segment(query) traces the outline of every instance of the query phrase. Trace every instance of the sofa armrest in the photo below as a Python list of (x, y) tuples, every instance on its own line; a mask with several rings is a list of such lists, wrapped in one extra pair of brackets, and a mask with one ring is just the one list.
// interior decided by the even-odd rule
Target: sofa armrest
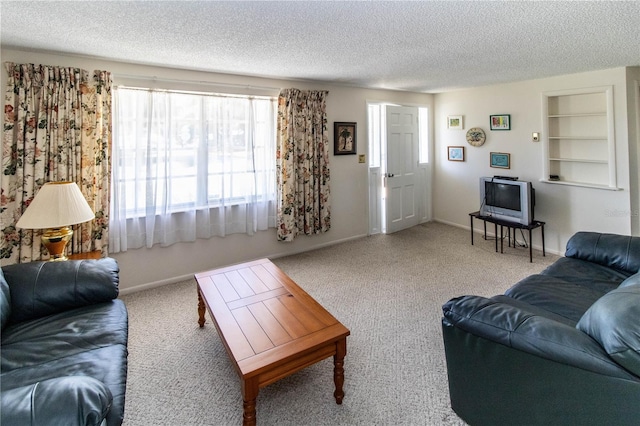
[(634, 377), (610, 359), (606, 352), (595, 340), (576, 328), (528, 311), (519, 307), (514, 307), (503, 301), (499, 302), (479, 296), (463, 296), (449, 301), (443, 306), (443, 325), (457, 327), (472, 334), (533, 355), (594, 372), (627, 379)]
[(10, 289), (11, 307), (10, 323), (15, 323), (52, 314), (79, 307), (112, 300), (118, 297), (119, 271), (117, 263), (112, 257), (94, 260), (73, 260), (62, 262), (33, 262), (3, 266), (3, 273)]
[(568, 241), (565, 253), (565, 257), (580, 259), (592, 262), (631, 274), (640, 271), (640, 237), (635, 237), (622, 235), (591, 232), (577, 232)]
[(7, 283), (1, 268), (0, 269), (0, 330), (4, 329), (6, 324), (8, 324), (11, 312), (10, 293), (9, 287)]
[(7, 425), (25, 425), (36, 426), (41, 425), (96, 426), (101, 424), (112, 406), (112, 395), (108, 387), (101, 382), (93, 378), (85, 376), (69, 376), (60, 378), (56, 378), (17, 388), (2, 391), (0, 424)]

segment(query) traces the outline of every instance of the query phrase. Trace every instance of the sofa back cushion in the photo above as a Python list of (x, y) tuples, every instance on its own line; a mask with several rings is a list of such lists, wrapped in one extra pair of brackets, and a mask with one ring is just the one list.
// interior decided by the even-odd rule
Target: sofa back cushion
[(640, 283), (616, 289), (606, 294), (596, 301), (585, 313), (576, 325), (578, 329), (584, 332), (600, 343), (611, 358), (634, 374), (640, 377), (640, 335), (638, 321), (640, 317)]
[(10, 294), (9, 288), (1, 268), (0, 269), (0, 330), (4, 328), (8, 321), (11, 313)]
[(634, 274), (640, 270), (640, 237), (634, 237), (621, 235), (590, 232), (578, 232), (571, 237), (568, 242), (566, 248), (565, 257), (580, 259), (599, 264), (618, 270), (623, 271), (629, 274)]
[(9, 265), (2, 267), (6, 280), (9, 285), (11, 296), (11, 314), (9, 319), (10, 323), (16, 323), (53, 314), (67, 310), (96, 303), (107, 302), (117, 298), (119, 291), (119, 269), (115, 259), (108, 258), (93, 260), (72, 260), (64, 262), (32, 262)]

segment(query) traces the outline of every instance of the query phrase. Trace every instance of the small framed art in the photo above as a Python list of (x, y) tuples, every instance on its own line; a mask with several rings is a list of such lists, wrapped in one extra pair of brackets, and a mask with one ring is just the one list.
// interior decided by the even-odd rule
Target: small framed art
[(510, 130), (511, 126), (510, 119), (510, 114), (502, 114), (500, 115), (490, 115), (490, 130)]
[(334, 155), (356, 154), (356, 122), (334, 122)]
[(508, 153), (490, 152), (490, 167), (497, 168), (510, 169), (510, 154)]
[(454, 116), (448, 116), (447, 119), (447, 125), (448, 129), (457, 130), (461, 130), (464, 128), (463, 125), (463, 116), (461, 115), (456, 115)]
[(463, 146), (448, 146), (448, 160), (451, 161), (464, 161), (464, 156), (465, 152)]

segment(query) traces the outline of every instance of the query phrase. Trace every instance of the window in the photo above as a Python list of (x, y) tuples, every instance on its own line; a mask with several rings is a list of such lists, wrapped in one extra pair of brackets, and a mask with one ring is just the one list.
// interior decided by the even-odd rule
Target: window
[[(393, 104), (373, 103), (367, 104), (368, 121), (369, 159), (369, 167), (380, 167), (382, 162), (383, 154), (384, 150), (382, 145), (386, 142), (386, 121), (385, 123), (386, 106)], [(419, 133), (419, 163), (424, 164), (429, 163), (429, 111), (428, 107), (418, 107)]]
[(419, 162), (423, 164), (429, 163), (429, 111), (427, 107), (421, 107), (418, 109), (419, 111)]
[(380, 167), (381, 163), (381, 159), (382, 133), (384, 133), (382, 115), (382, 104), (368, 104), (368, 118), (369, 162), (369, 167)]
[[(276, 199), (275, 166), (275, 140), (276, 100), (272, 98), (222, 95), (119, 87), (114, 92), (113, 180), (112, 223), (119, 220), (126, 227), (125, 220), (142, 219), (149, 221), (174, 215), (169, 222), (175, 222), (177, 215), (187, 212), (214, 210), (217, 218), (215, 224), (199, 226), (219, 229), (221, 220), (223, 229), (210, 232), (197, 232), (199, 236), (223, 235), (234, 232), (250, 232), (259, 228), (245, 229), (243, 225), (228, 227), (229, 223), (255, 221), (255, 218), (237, 217), (237, 211), (254, 211), (253, 203), (273, 205)], [(165, 244), (186, 240), (178, 237)], [(155, 240), (146, 242), (147, 247), (159, 241)], [(149, 223), (141, 227), (149, 233)], [(186, 241), (194, 240), (192, 235)]]

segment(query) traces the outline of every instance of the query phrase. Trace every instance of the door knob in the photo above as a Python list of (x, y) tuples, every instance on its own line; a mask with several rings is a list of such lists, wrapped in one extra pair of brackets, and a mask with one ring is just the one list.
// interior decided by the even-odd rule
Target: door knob
[(394, 174), (392, 173), (386, 173), (386, 177), (394, 177)]

